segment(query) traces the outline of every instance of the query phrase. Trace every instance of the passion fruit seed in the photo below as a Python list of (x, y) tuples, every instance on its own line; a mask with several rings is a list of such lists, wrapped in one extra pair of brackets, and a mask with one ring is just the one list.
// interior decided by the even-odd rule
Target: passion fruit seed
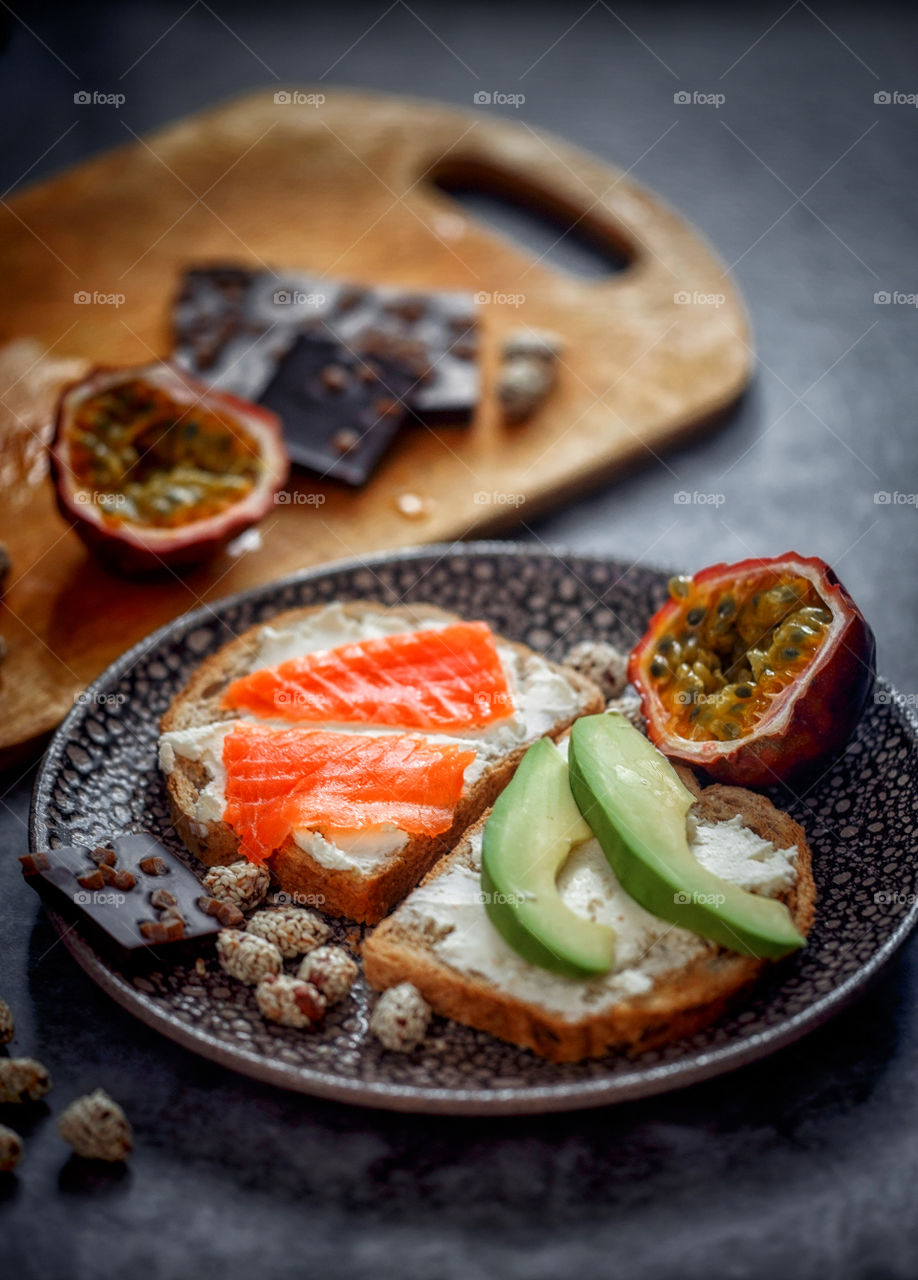
[(705, 619), (705, 609), (696, 607), (689, 611), (687, 615), (687, 621), (690, 626), (697, 626)]
[(691, 591), (692, 587), (692, 579), (686, 576), (680, 575), (669, 579), (668, 586), (668, 590), (671, 597), (675, 600), (681, 600), (687, 598)]

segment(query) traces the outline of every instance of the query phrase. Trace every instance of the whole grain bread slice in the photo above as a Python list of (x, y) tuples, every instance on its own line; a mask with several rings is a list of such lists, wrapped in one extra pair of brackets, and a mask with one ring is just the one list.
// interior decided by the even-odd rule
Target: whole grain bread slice
[[(716, 1021), (773, 963), (736, 953), (703, 939), (704, 954), (678, 969), (656, 976), (650, 992), (623, 1000), (571, 1022), (549, 1009), (514, 997), (478, 973), (451, 967), (436, 954), (432, 939), (416, 926), (404, 904), (372, 932), (363, 947), (365, 973), (371, 985), (381, 991), (405, 981), (413, 984), (437, 1013), (520, 1046), (558, 1063), (601, 1057), (613, 1051), (640, 1052), (694, 1033)], [(809, 847), (802, 828), (787, 814), (775, 808), (766, 797), (737, 787), (714, 785), (701, 790), (687, 769), (679, 772), (696, 797), (695, 814), (710, 821), (726, 821), (739, 815), (743, 824), (778, 848), (797, 847), (796, 882), (779, 896), (787, 904), (797, 929), (806, 937), (813, 923), (816, 894)], [(487, 821), (486, 813), (450, 856), (442, 860), (428, 875), (425, 884), (459, 864), (477, 871), (473, 837)]]
[[(273, 877), (282, 890), (317, 904), (327, 913), (375, 924), (413, 888), (434, 863), (456, 843), (466, 829), (490, 806), (513, 775), (530, 742), (525, 740), (494, 762), (472, 785), (466, 785), (449, 829), (436, 837), (414, 835), (402, 849), (364, 871), (324, 866), (289, 838), (268, 862)], [(252, 669), (264, 628), (303, 624), (329, 606), (323, 604), (284, 612), (248, 630), (200, 664), (165, 713), (160, 726), (163, 733), (215, 723), (233, 718), (219, 703), (228, 683)], [(238, 841), (232, 829), (221, 821), (201, 821), (195, 814), (196, 801), (210, 778), (202, 763), (178, 757), (166, 782), (175, 829), (190, 851), (207, 865), (227, 864), (239, 859)], [(389, 606), (361, 599), (341, 605), (347, 616), (362, 617), (369, 613), (395, 615), (408, 631), (429, 619), (446, 622), (458, 621), (458, 616), (431, 605)], [(578, 716), (602, 710), (604, 700), (596, 684), (571, 669), (540, 659), (565, 678), (576, 698), (576, 711), (551, 725), (550, 736), (559, 737)], [(497, 645), (509, 647), (524, 657), (541, 657), (528, 647), (496, 636)]]

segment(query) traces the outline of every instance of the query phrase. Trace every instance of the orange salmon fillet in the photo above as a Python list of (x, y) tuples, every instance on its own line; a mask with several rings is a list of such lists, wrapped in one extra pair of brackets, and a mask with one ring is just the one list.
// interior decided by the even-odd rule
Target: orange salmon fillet
[(303, 729), (276, 729), (239, 723), (224, 738), (223, 758), (226, 774), (224, 821), (234, 830), (245, 858), (260, 863), (271, 855), (295, 829), (337, 828), (362, 829), (390, 823), (409, 833), (432, 835), (448, 830), (462, 792), (464, 770), (477, 753), (454, 744), (438, 744), (410, 735), (362, 735)]
[(222, 707), (243, 710), (263, 718), (279, 718), (295, 722), (362, 723), (434, 730), (452, 730), (484, 726), (513, 714), (513, 702), (492, 633), (486, 622), (460, 622), (439, 629), (415, 631), (343, 645), (330, 650), (305, 655), (250, 673), (230, 683), (223, 696)]

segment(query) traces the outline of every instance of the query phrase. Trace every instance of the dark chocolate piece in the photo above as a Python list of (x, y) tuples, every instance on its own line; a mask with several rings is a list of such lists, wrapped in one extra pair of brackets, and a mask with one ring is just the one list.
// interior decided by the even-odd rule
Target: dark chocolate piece
[(387, 299), (384, 328), (416, 344), (423, 350), (425, 368), (411, 400), (412, 409), (424, 420), (445, 419), (467, 421), (473, 414), (481, 395), (481, 382), (478, 361), (478, 323), (473, 295), (456, 292), (437, 292), (402, 300), (393, 290), (379, 290), (379, 297)]
[(112, 842), (115, 863), (96, 860), (90, 847), (78, 845), (40, 852), (20, 858), (24, 875), (49, 906), (78, 927), (92, 943), (108, 951), (122, 964), (159, 963), (180, 957), (176, 942), (196, 947), (213, 941), (222, 926), (220, 920), (200, 908), (201, 886), (195, 874), (149, 833), (122, 835)]
[[(301, 334), (278, 364), (276, 375), (261, 397), (261, 403), (277, 414), (285, 424), (285, 437), (290, 457), (320, 473), (353, 485), (362, 485), (408, 414), (404, 399), (416, 380), (410, 368), (397, 357), (391, 359), (384, 350), (374, 349), (375, 379), (368, 383), (356, 375), (362, 356), (339, 346), (332, 338)], [(353, 432), (355, 443), (343, 454), (334, 443), (343, 431)], [(337, 386), (329, 387), (325, 375), (331, 366), (341, 373)]]
[[(410, 293), (392, 288), (364, 288), (298, 273), (273, 274), (231, 266), (193, 268), (186, 273), (173, 316), (176, 362), (208, 383), (273, 408), (282, 415), (292, 460), (356, 486), (365, 482), (405, 415), (404, 407), (423, 419), (469, 420), (480, 398), (480, 374), (477, 359), (477, 321), (473, 295), (459, 292)], [(373, 428), (371, 441), (364, 423), (350, 424), (337, 415), (328, 430), (332, 396), (347, 397), (355, 374), (361, 382), (399, 384), (396, 409)], [(341, 432), (356, 428), (365, 447), (340, 448)], [(303, 355), (302, 346), (321, 342), (328, 359)], [(300, 376), (304, 364), (309, 368), (311, 391), (304, 390)], [(394, 398), (377, 385), (378, 398)], [(300, 383), (294, 395), (286, 383)]]

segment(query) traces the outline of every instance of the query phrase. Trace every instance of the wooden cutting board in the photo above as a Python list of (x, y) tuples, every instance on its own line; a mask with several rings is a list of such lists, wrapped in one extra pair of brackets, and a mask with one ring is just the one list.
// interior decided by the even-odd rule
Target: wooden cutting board
[[(14, 568), (0, 627), (10, 650), (0, 672), (0, 764), (9, 764), (60, 720), (83, 688), (110, 660), (151, 629), (201, 603), (319, 562), (504, 527), (594, 486), (616, 468), (652, 454), (710, 423), (738, 397), (749, 377), (752, 359), (743, 307), (721, 264), (690, 226), (629, 178), (560, 140), (482, 112), (461, 112), (431, 103), (320, 88), (324, 103), (276, 102), (273, 92), (259, 92), (163, 129), (26, 190), (0, 209), (0, 277), (4, 282), (0, 345), (0, 536), (11, 548)], [(466, 289), (491, 296), (480, 308), (486, 394), (472, 425), (407, 429), (369, 486), (360, 493), (298, 477), (295, 487), (323, 503), (294, 502), (271, 511), (250, 547), (180, 579), (128, 584), (101, 570), (55, 510), (43, 449), (56, 392), (89, 363), (148, 362), (171, 348), (167, 310), (184, 265), (214, 259), (292, 268), (372, 283)], [(473, 219), (432, 179), (506, 192), (578, 225), (629, 259), (628, 269), (600, 280), (564, 276)], [(504, 427), (487, 388), (492, 385), (501, 335), (525, 326), (551, 328), (567, 343), (557, 390), (525, 426)], [(423, 498), (422, 514), (408, 517), (397, 500), (406, 493)]]

